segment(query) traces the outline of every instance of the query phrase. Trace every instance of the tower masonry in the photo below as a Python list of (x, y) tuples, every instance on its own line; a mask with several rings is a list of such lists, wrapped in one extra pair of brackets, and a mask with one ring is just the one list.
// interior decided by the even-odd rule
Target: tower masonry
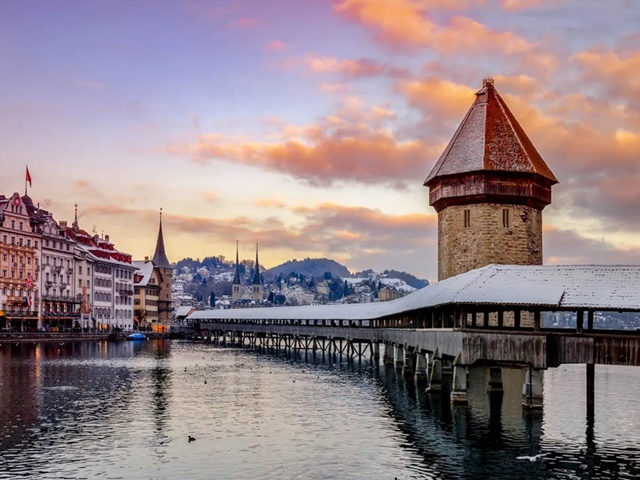
[(542, 211), (551, 201), (551, 187), (558, 182), (497, 91), (491, 78), (486, 78), (474, 102), (424, 183), (430, 190), (430, 204), (438, 212), (438, 279), (442, 280), (492, 263), (503, 264), (538, 265), (543, 262), (542, 237)]

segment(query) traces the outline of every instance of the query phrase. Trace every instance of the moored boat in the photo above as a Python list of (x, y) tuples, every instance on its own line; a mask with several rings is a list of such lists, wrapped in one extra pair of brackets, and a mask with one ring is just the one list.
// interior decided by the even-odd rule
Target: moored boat
[(128, 340), (146, 340), (147, 338), (145, 334), (138, 332), (137, 332), (129, 334), (126, 338)]

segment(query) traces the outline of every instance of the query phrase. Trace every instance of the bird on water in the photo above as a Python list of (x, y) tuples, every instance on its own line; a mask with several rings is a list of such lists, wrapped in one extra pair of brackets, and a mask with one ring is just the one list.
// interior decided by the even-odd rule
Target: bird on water
[(196, 438), (191, 436), (192, 435), (188, 435), (188, 442), (190, 443), (196, 440)]

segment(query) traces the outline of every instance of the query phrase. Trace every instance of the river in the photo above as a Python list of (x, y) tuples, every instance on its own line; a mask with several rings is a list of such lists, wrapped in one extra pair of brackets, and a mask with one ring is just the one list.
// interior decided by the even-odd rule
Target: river
[[(486, 393), (487, 371), (471, 369), (469, 407), (451, 407), (447, 394), (428, 395), (409, 378), (404, 378), (391, 368), (362, 363), (323, 363), (320, 358), (268, 354), (184, 341), (155, 341), (141, 342), (83, 342), (0, 344), (0, 479), (288, 479), (527, 479), (640, 478), (640, 417), (637, 413), (637, 400), (640, 396), (640, 368), (596, 366), (595, 424), (586, 423), (585, 366), (569, 365), (544, 372), (544, 412), (523, 413), (520, 403), (522, 370), (504, 370), (505, 395), (491, 397)], [(534, 462), (516, 457), (541, 455)]]

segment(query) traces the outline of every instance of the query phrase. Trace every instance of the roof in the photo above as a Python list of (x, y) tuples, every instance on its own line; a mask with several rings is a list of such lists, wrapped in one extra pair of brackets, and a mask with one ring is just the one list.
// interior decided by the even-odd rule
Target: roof
[(370, 320), (426, 308), (448, 305), (500, 305), (530, 307), (550, 310), (573, 309), (640, 311), (640, 266), (620, 265), (526, 266), (514, 265), (489, 265), (442, 281), (395, 300), (377, 303), (220, 310), (197, 311), (188, 317), (194, 319), (320, 319)]
[(194, 307), (190, 306), (180, 306), (176, 309), (175, 313), (175, 317), (185, 317), (194, 310)]
[(448, 145), (425, 180), (425, 186), (437, 177), (483, 171), (497, 171), (539, 174), (554, 183), (558, 183), (556, 178), (544, 161), (494, 86), (493, 79), (488, 78), (483, 81), (483, 87), (475, 94), (476, 98)]
[(134, 266), (138, 267), (138, 271), (136, 273), (142, 274), (142, 279), (138, 282), (135, 283), (135, 286), (147, 286), (152, 275), (154, 266), (153, 262), (149, 261), (134, 261), (133, 264)]
[(166, 255), (163, 237), (162, 226), (162, 221), (160, 217), (159, 229), (156, 247), (153, 258), (153, 262), (160, 268), (171, 268), (171, 265)]

